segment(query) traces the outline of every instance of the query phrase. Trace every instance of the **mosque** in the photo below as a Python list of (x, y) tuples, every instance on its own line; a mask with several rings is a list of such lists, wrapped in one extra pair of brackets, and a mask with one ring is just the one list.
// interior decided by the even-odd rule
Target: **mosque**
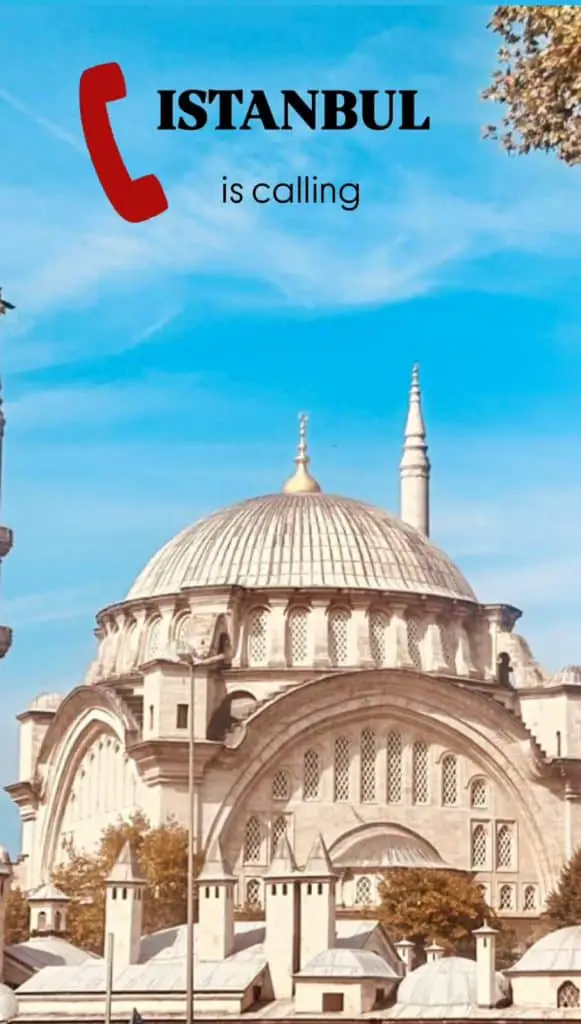
[[(510, 604), (482, 604), (454, 563), (430, 541), (430, 467), (418, 372), (413, 370), (400, 471), (400, 517), (354, 499), (325, 493), (311, 471), (305, 418), (301, 419), (296, 467), (281, 492), (241, 502), (188, 527), (153, 556), (124, 598), (97, 613), (97, 653), (83, 683), (67, 695), (41, 694), (20, 716), (20, 778), (6, 788), (21, 812), (21, 855), (11, 871), (31, 898), (32, 938), (4, 954), (4, 975), (21, 1021), (97, 1019), (103, 1012), (105, 964), (66, 942), (66, 898), (49, 880), (69, 840), (78, 848), (94, 846), (106, 824), (139, 810), (157, 825), (172, 815), (193, 825), (196, 846), (206, 854), (199, 890), (194, 1004), (198, 1015), (337, 1016), (581, 1016), (581, 926), (541, 938), (504, 976), (494, 970), (495, 931), (484, 924), (476, 936), (477, 961), (445, 956), (431, 946), (426, 964), (413, 967), (406, 936), (392, 936), (362, 911), (376, 903), (378, 881), (391, 866), (471, 871), (490, 906), (522, 936), (534, 923), (581, 835), (581, 668), (569, 666), (552, 677), (539, 665), (515, 627), (522, 613)], [(142, 877), (131, 851), (125, 850), (108, 883), (107, 910), (116, 939), (115, 1014), (124, 1020), (133, 1005), (152, 1019), (184, 1019), (185, 927), (141, 936)], [(237, 921), (236, 908), (254, 909), (262, 920)], [(189, 785), (189, 737), (194, 741), (193, 794)]]

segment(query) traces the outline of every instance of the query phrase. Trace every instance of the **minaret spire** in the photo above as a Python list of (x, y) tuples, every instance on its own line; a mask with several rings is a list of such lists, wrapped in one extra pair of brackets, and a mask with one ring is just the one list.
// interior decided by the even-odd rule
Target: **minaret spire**
[(417, 529), (427, 537), (429, 533), (429, 490), (430, 466), (426, 433), (422, 410), (419, 377), (419, 366), (415, 364), (412, 370), (408, 412), (404, 435), (404, 442), (402, 458), (400, 465), (400, 515), (402, 520)]
[(299, 416), (299, 440), (297, 456), (295, 458), (296, 470), (283, 487), (283, 492), (287, 494), (294, 494), (319, 493), (321, 488), (317, 481), (310, 474), (308, 467), (310, 461), (307, 444), (307, 430), (308, 416), (302, 412)]

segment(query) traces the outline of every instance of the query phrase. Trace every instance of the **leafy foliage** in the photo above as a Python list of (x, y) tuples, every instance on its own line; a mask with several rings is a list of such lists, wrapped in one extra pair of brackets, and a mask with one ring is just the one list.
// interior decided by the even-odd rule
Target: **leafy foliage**
[(581, 6), (554, 6), (501, 6), (496, 8), (489, 27), (504, 39), (498, 53), (500, 68), (493, 73), (491, 86), (484, 91), (483, 98), (502, 103), (506, 108), (500, 127), (488, 126), (484, 134), (498, 139), (508, 152), (527, 153), (532, 150), (553, 151), (568, 165), (581, 163)]
[(578, 924), (581, 919), (581, 846), (575, 852), (569, 861), (563, 868), (558, 882), (554, 890), (549, 894), (546, 904), (546, 909), (543, 916), (546, 922), (554, 928), (570, 926)]
[(6, 898), (5, 939), (6, 945), (16, 944), (25, 941), (29, 935), (29, 907), (25, 893), (17, 886), (8, 891)]
[(498, 930), (497, 947), (499, 965), (511, 961), (515, 938), (497, 919), (495, 913), (487, 904), (479, 887), (471, 876), (467, 874), (435, 869), (398, 868), (389, 870), (380, 886), (379, 891), (381, 902), (377, 915), (395, 941), (405, 937), (422, 950), (434, 941), (448, 953), (471, 957), (475, 956), (475, 941), (471, 933), (485, 921)]
[[(105, 880), (126, 841), (130, 841), (138, 857), (147, 885), (144, 895), (144, 932), (148, 933), (185, 922), (187, 910), (187, 860), (188, 838), (187, 830), (173, 820), (154, 828), (140, 812), (125, 822), (121, 819), (103, 831), (97, 853), (77, 852), (71, 844), (66, 850), (64, 862), (52, 872), (53, 883), (71, 898), (68, 910), (67, 931), (69, 940), (80, 947), (102, 954), (104, 946), (105, 902)], [(201, 867), (201, 857), (195, 859), (194, 872), (195, 876)]]

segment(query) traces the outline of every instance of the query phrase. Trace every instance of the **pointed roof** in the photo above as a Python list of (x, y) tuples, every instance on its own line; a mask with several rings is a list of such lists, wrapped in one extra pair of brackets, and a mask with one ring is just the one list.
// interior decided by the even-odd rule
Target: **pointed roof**
[(319, 833), (315, 839), (307, 859), (303, 873), (306, 876), (321, 878), (335, 878), (337, 877), (322, 835)]
[(402, 459), (400, 464), (402, 469), (424, 467), (429, 471), (430, 465), (427, 453), (428, 451), (426, 428), (424, 422), (421, 401), (421, 392), (419, 378), (419, 368), (417, 364), (413, 365), (409, 397), (408, 411), (404, 434), (404, 441)]
[(292, 848), (289, 841), (288, 835), (284, 832), (278, 840), (270, 866), (264, 877), (271, 879), (282, 878), (288, 877), (300, 873)]
[(28, 894), (27, 899), (29, 903), (42, 902), (69, 902), (70, 898), (59, 889), (51, 882), (39, 886)]
[(207, 881), (218, 882), (223, 881), (234, 882), (237, 880), (230, 867), (223, 853), (219, 838), (217, 838), (210, 847), (206, 853), (203, 866), (198, 876), (197, 881)]
[(146, 880), (142, 873), (137, 857), (129, 841), (126, 841), (121, 851), (106, 880), (106, 884), (137, 884), (144, 885)]

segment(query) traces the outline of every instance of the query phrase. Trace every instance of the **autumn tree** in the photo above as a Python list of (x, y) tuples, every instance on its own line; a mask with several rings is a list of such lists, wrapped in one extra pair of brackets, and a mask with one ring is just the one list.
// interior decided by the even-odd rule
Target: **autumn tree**
[(475, 953), (475, 942), (472, 932), (482, 925), (484, 920), (500, 931), (497, 940), (498, 962), (510, 961), (515, 937), (498, 921), (494, 912), (487, 904), (480, 888), (469, 874), (436, 869), (406, 868), (389, 869), (379, 887), (380, 903), (377, 915), (394, 941), (405, 938), (413, 942), (420, 951), (433, 942), (442, 946), (448, 954), (473, 957)]
[(553, 151), (568, 165), (581, 163), (581, 6), (554, 6), (502, 6), (496, 8), (489, 27), (503, 39), (498, 52), (499, 68), (493, 73), (491, 85), (483, 92), (483, 98), (502, 103), (505, 108), (500, 127), (489, 125), (484, 134), (498, 139), (507, 151), (515, 153), (527, 153), (532, 150)]
[[(185, 922), (187, 910), (187, 864), (188, 834), (186, 829), (174, 820), (154, 828), (140, 812), (125, 821), (121, 819), (103, 831), (96, 853), (77, 851), (72, 844), (65, 848), (65, 859), (51, 874), (55, 885), (72, 899), (68, 909), (67, 926), (68, 938), (75, 945), (102, 954), (104, 946), (105, 900), (105, 880), (126, 841), (130, 842), (138, 857), (147, 884), (144, 895), (144, 932), (148, 933)], [(201, 857), (196, 857), (194, 875), (201, 866)]]
[(6, 946), (26, 941), (29, 936), (29, 907), (26, 895), (19, 887), (9, 888), (6, 898), (5, 939)]
[(581, 919), (581, 848), (578, 848), (568, 862), (562, 869), (555, 889), (548, 895), (545, 912), (543, 916), (544, 920), (554, 928), (577, 925)]

